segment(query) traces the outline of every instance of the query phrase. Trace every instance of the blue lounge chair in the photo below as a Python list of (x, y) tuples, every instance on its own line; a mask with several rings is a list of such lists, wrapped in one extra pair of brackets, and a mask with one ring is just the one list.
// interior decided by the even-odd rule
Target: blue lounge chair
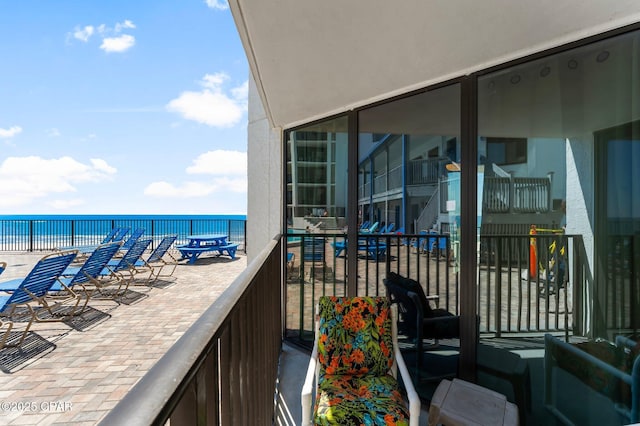
[(6, 262), (0, 262), (0, 276), (3, 273), (6, 268), (7, 264)]
[(303, 247), (304, 252), (303, 254), (303, 258), (305, 262), (309, 262), (316, 263), (314, 262), (325, 263), (325, 237), (305, 237)]
[[(72, 274), (65, 270), (62, 275), (52, 287), (49, 293), (49, 297), (45, 298), (45, 307), (52, 316), (65, 318), (71, 316), (81, 314), (85, 310), (93, 292), (100, 274), (121, 246), (117, 242), (113, 242), (98, 246), (84, 262), (80, 268)], [(54, 308), (64, 305), (68, 305), (75, 302), (71, 309), (60, 312), (54, 312)], [(78, 309), (80, 303), (84, 298), (84, 303), (80, 309)], [(81, 287), (80, 292), (77, 287)], [(53, 303), (49, 303), (50, 299)]]
[(291, 252), (287, 252), (287, 280), (292, 280), (296, 278), (294, 275), (295, 263), (295, 254)]
[[(153, 250), (147, 259), (140, 258), (135, 264), (136, 272), (139, 273), (150, 272), (146, 283), (149, 284), (155, 281), (160, 277), (167, 278), (172, 276), (178, 264), (178, 260), (171, 254), (169, 250), (177, 239), (177, 235), (170, 235), (163, 238), (155, 250)], [(162, 270), (166, 267), (172, 268), (168, 274), (162, 274)], [(165, 259), (169, 256), (169, 260)]]
[(106, 296), (105, 289), (117, 283), (117, 290), (110, 296), (117, 296), (125, 294), (138, 271), (136, 269), (136, 264), (141, 258), (147, 248), (151, 245), (152, 239), (138, 239), (129, 250), (126, 251), (122, 258), (110, 260), (100, 274), (100, 279), (96, 280), (97, 286), (96, 291)]
[[(9, 346), (13, 347), (21, 345), (33, 323), (37, 318), (37, 310), (42, 307), (43, 299), (55, 283), (57, 279), (76, 257), (78, 251), (73, 251), (56, 252), (43, 257), (33, 268), (25, 278), (19, 278), (19, 285), (12, 291), (0, 296), (0, 315), (5, 318), (0, 320), (0, 330), (5, 329), (0, 339), (0, 348)], [(26, 306), (31, 314), (29, 320), (17, 342), (11, 342), (11, 333), (14, 327), (11, 317), (18, 306)]]
[[(131, 248), (137, 240), (139, 240), (145, 232), (145, 228), (136, 228), (126, 241), (122, 242), (122, 239), (115, 241), (121, 243), (120, 249), (115, 256), (119, 256), (120, 254), (125, 252)], [(86, 246), (88, 247), (83, 247), (79, 249), (81, 254), (89, 254), (98, 247), (96, 246)], [(129, 228), (126, 228), (128, 233)]]
[(90, 244), (70, 246), (60, 247), (56, 249), (61, 251), (68, 250), (79, 250), (79, 257), (85, 254), (91, 253), (94, 250), (100, 245), (106, 244), (112, 242), (121, 242), (131, 229), (128, 227), (114, 227), (103, 239), (99, 244)]
[[(97, 247), (80, 267), (71, 266), (65, 269), (50, 288), (46, 296), (40, 298), (41, 306), (50, 313), (50, 318), (44, 319), (38, 316), (34, 319), (38, 322), (60, 321), (67, 317), (81, 313), (86, 307), (92, 292), (87, 290), (87, 286), (95, 281), (120, 247), (119, 243), (109, 243)], [(0, 283), (0, 291), (9, 292), (15, 291), (25, 278), (18, 278)], [(75, 303), (71, 310), (57, 310), (64, 305), (67, 306), (71, 303)], [(78, 311), (78, 306), (84, 297), (85, 302), (82, 308)], [(76, 285), (83, 288), (81, 292), (74, 289)]]
[(423, 235), (427, 235), (427, 230), (423, 230), (419, 232), (419, 236), (418, 237), (413, 239), (411, 243), (411, 246), (416, 248), (417, 252), (419, 253), (423, 253), (425, 252), (427, 248), (428, 238), (424, 237), (421, 236)]
[[(387, 244), (375, 237), (369, 237), (365, 238), (358, 238), (358, 251), (363, 252), (369, 257), (378, 260), (386, 255), (387, 249)], [(344, 251), (346, 254), (347, 246), (347, 239), (333, 242), (332, 244), (335, 250), (334, 255), (337, 259)]]
[(123, 243), (122, 244), (120, 249), (120, 253), (123, 253), (130, 249), (135, 243), (135, 242), (139, 240), (145, 232), (145, 228), (136, 228), (127, 240)]
[(379, 222), (375, 222), (367, 229), (361, 229), (360, 232), (363, 233), (373, 233), (377, 231), (379, 224)]
[(108, 241), (106, 237), (101, 243), (101, 244), (105, 244), (111, 242), (115, 242), (122, 243), (122, 242), (128, 233), (129, 233), (130, 229), (129, 227), (121, 227), (119, 228), (114, 228), (118, 230), (117, 231), (115, 235), (109, 240)]
[(129, 228), (114, 227), (103, 239), (100, 244), (108, 244), (106, 243), (121, 241), (128, 232)]

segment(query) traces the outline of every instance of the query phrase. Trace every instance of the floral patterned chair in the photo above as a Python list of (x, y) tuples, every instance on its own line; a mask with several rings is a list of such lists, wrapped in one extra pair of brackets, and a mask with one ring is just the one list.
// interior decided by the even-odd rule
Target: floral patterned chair
[[(316, 336), (310, 362), (302, 392), (302, 424), (331, 425), (419, 425), (420, 400), (413, 386), (411, 378), (397, 345), (396, 334), (396, 306), (391, 307), (386, 297), (330, 297), (320, 297), (316, 322)], [(399, 369), (409, 402), (408, 410), (397, 380), (397, 369)], [(312, 419), (311, 412), (312, 400), (315, 393), (315, 402)]]

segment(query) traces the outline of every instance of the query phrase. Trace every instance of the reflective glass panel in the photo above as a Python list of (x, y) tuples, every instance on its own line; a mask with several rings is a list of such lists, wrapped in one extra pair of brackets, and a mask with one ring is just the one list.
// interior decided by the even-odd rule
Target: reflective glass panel
[[(479, 228), (478, 309), (481, 340), (478, 349), (479, 379), (491, 385), (509, 362), (516, 366), (524, 359), (528, 370), (512, 371), (502, 390), (519, 405), (521, 416), (528, 416), (527, 423), (549, 424), (554, 416), (581, 425), (621, 424), (637, 422), (638, 395), (633, 395), (630, 375), (637, 358), (640, 320), (639, 263), (640, 202), (640, 35), (630, 33), (486, 75), (478, 79), (478, 164)], [(534, 401), (531, 412), (525, 408), (529, 397)], [(524, 391), (519, 383), (530, 383)]]

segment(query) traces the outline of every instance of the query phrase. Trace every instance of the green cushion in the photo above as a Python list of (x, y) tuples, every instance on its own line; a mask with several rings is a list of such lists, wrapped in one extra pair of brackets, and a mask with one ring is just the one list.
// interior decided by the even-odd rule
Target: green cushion
[(383, 297), (363, 297), (349, 298), (324, 296), (319, 299), (320, 314), (318, 348), (318, 358), (320, 366), (320, 377), (326, 374), (333, 375), (366, 375), (383, 376), (388, 373), (394, 361), (393, 354), (390, 310), (388, 300)]
[(337, 376), (327, 375), (320, 383), (316, 403), (314, 421), (316, 425), (408, 425), (409, 416), (403, 399), (399, 391), (396, 379), (389, 375), (379, 377), (365, 376), (358, 377), (350, 376)]

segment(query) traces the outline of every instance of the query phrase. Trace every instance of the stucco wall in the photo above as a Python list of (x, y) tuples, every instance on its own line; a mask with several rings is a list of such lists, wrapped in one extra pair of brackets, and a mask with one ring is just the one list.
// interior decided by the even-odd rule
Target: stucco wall
[(248, 196), (247, 219), (247, 252), (249, 262), (280, 232), (282, 211), (282, 168), (281, 133), (280, 129), (271, 129), (256, 88), (254, 80), (250, 77), (249, 92), (248, 147)]

